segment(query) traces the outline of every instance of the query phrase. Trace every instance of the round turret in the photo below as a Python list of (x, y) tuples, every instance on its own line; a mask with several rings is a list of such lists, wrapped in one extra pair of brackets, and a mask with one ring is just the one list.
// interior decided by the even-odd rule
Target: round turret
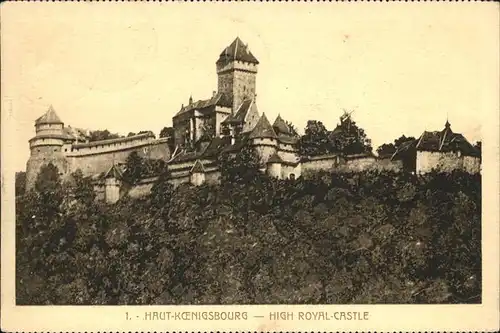
[(62, 149), (66, 136), (64, 133), (64, 124), (56, 114), (51, 105), (46, 113), (35, 121), (35, 127), (36, 135), (29, 140), (30, 148), (30, 157), (27, 163), (26, 178), (26, 186), (28, 191), (33, 186), (40, 168), (44, 165), (51, 163), (57, 167), (61, 175), (66, 172), (66, 166), (67, 162), (62, 153)]

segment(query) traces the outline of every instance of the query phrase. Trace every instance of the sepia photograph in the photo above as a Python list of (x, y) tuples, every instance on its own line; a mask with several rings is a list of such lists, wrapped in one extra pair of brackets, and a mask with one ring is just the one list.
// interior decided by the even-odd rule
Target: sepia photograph
[[(389, 305), (482, 305), (485, 296), (485, 222), (498, 229), (498, 216), (485, 216), (483, 197), (485, 176), (498, 169), (497, 161), (486, 160), (498, 152), (493, 118), (498, 118), (498, 52), (485, 32), (499, 22), (480, 18), (456, 7), (445, 15), (410, 17), (410, 10), (371, 11), (366, 6), (358, 18), (353, 6), (334, 6), (302, 11), (292, 4), (259, 13), (258, 6), (219, 6), (176, 4), (168, 6), (93, 6), (88, 4), (61, 6), (39, 6), (28, 19), (20, 13), (29, 6), (2, 6), (2, 51), (2, 214), (9, 194), (13, 252), (12, 265), (13, 307), (66, 305), (97, 306)], [(310, 315), (311, 319), (365, 320), (369, 312), (328, 312)], [(240, 320), (241, 313), (216, 312), (219, 319)], [(285, 321), (290, 314), (277, 311), (265, 318)], [(6, 167), (12, 176), (12, 191), (4, 190)], [(165, 314), (148, 313), (142, 320), (165, 319)], [(189, 320), (207, 320), (208, 316), (190, 311)]]

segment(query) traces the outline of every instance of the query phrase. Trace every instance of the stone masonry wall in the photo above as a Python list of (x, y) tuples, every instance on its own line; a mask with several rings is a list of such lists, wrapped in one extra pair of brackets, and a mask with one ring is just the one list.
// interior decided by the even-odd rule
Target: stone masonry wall
[(481, 161), (479, 157), (468, 156), (464, 156), (463, 166), (465, 171), (472, 174), (479, 173), (480, 173), (481, 167)]
[(233, 88), (233, 108), (235, 109), (240, 106), (245, 98), (254, 98), (255, 94), (256, 86), (256, 77), (255, 73), (240, 71), (234, 71)]
[(80, 169), (86, 177), (87, 176), (105, 172), (114, 164), (125, 163), (130, 153), (136, 151), (141, 157), (167, 160), (170, 156), (170, 152), (166, 140), (159, 140), (158, 142), (154, 141), (133, 147), (134, 146), (114, 151), (109, 151), (102, 153), (97, 153), (93, 154), (68, 156), (67, 159), (69, 164), (69, 168), (68, 172), (73, 172)]
[(69, 169), (69, 165), (67, 160), (60, 151), (60, 146), (57, 152), (52, 151), (57, 147), (50, 146), (48, 147), (36, 147), (40, 151), (35, 154), (31, 156), (27, 162), (26, 171), (26, 190), (32, 189), (35, 183), (38, 174), (42, 166), (47, 165), (51, 163), (57, 167), (60, 175), (64, 179)]
[(447, 172), (458, 169), (463, 169), (463, 157), (458, 156), (458, 154), (453, 152), (439, 152), (417, 151), (416, 166), (416, 173), (428, 173), (434, 169), (438, 171)]

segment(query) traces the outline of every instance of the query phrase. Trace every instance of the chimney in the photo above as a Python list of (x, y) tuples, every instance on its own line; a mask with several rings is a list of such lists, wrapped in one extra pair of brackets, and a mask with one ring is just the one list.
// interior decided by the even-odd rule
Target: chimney
[(193, 102), (192, 94), (189, 99), (189, 104), (190, 106)]

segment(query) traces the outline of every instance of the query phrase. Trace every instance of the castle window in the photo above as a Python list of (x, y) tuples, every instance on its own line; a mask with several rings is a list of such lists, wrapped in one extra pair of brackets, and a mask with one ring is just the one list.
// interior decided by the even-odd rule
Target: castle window
[(40, 149), (37, 149), (37, 152), (40, 152)]
[(66, 153), (68, 149), (65, 149), (65, 151)]
[(55, 147), (54, 152), (57, 152), (57, 148), (56, 149)]

